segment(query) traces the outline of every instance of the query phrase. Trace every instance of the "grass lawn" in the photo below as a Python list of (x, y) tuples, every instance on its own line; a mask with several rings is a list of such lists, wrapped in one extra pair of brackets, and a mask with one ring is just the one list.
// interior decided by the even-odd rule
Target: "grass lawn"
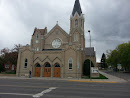
[(1, 73), (0, 74), (16, 74), (16, 72), (3, 72)]
[[(101, 74), (100, 75), (100, 76), (96, 78), (91, 78), (92, 79), (108, 79), (108, 78)], [(90, 77), (91, 76), (83, 76), (82, 79), (90, 79)]]

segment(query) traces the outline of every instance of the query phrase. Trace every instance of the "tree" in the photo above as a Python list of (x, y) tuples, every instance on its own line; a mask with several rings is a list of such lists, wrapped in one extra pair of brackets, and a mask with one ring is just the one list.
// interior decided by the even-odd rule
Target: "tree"
[(107, 68), (106, 57), (106, 56), (103, 52), (101, 60), (101, 67), (103, 68)]
[(7, 64), (8, 61), (9, 62), (12, 64), (17, 65), (18, 52), (11, 52), (6, 55), (8, 56), (4, 58)]
[(4, 62), (2, 57), (0, 57), (0, 74), (3, 70), (4, 72)]
[(20, 44), (15, 44), (13, 50), (12, 48), (13, 53), (15, 50), (15, 52), (19, 52), (19, 49), (23, 46)]
[(119, 63), (117, 63), (119, 60), (119, 54), (117, 50), (115, 50), (111, 51), (111, 52), (107, 54), (107, 60), (106, 60), (109, 65), (114, 67), (117, 68), (117, 64)]
[(19, 49), (23, 46), (19, 44), (18, 45), (14, 45), (14, 48), (10, 50), (11, 49), (6, 48), (2, 49), (1, 52), (0, 59), (1, 57), (0, 61), (1, 59), (0, 64), (0, 68), (2, 71), (2, 66), (4, 66), (4, 64), (9, 63), (13, 65), (17, 65), (17, 61)]
[(10, 50), (7, 48), (5, 48), (1, 50), (0, 53), (0, 72), (3, 71), (4, 71), (4, 65), (6, 60), (3, 58), (7, 57), (7, 53), (8, 54)]
[[(88, 59), (86, 60), (85, 61), (83, 67), (83, 75), (89, 76), (90, 74), (90, 60)], [(94, 65), (92, 61), (91, 62), (91, 67), (94, 67)]]
[(122, 66), (125, 70), (130, 70), (130, 42), (126, 43), (124, 43), (117, 46), (115, 50), (113, 50), (107, 51), (107, 63), (112, 66), (116, 68), (117, 68), (117, 64), (121, 64)]
[(5, 49), (2, 49), (0, 54), (4, 56), (5, 55), (9, 53), (11, 51), (7, 48), (3, 48)]

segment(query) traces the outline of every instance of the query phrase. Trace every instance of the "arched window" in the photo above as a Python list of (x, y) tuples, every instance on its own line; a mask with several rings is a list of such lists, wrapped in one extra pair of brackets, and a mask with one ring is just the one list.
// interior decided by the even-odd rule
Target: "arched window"
[(59, 67), (61, 66), (57, 63), (56, 62), (55, 67)]
[(73, 62), (71, 57), (69, 60), (69, 69), (72, 69)]
[(28, 62), (27, 57), (25, 60), (24, 68), (27, 68)]
[(36, 67), (41, 67), (40, 64), (37, 64)]
[(47, 64), (46, 62), (45, 67), (51, 67), (51, 66), (48, 62)]
[(39, 36), (40, 35), (36, 34), (36, 43), (39, 43)]
[(36, 51), (39, 51), (39, 48), (37, 47)]
[(74, 41), (78, 41), (78, 33), (77, 33), (75, 34), (74, 35)]
[(36, 40), (40, 39), (39, 38), (38, 34), (36, 34)]
[(75, 23), (75, 27), (79, 26), (78, 25), (78, 20), (76, 18)]

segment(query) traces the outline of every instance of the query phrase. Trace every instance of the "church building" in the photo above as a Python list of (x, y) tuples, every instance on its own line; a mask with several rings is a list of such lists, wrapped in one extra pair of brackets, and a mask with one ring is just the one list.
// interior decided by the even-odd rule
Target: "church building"
[(43, 29), (41, 29), (35, 28), (33, 33), (32, 35), (31, 44), (29, 45), (23, 46), (19, 51), (18, 59), (17, 64), (17, 70), (16, 75), (19, 76), (25, 76), (30, 73), (28, 72), (31, 71), (32, 73), (32, 77), (42, 77), (69, 78), (81, 78), (83, 74), (83, 65), (86, 59), (87, 60), (88, 59), (92, 61), (95, 66), (96, 64), (96, 59), (95, 52), (93, 47), (89, 48), (91, 47), (86, 48), (85, 45), (85, 30), (84, 32), (85, 25), (84, 27), (85, 18), (82, 12), (82, 11), (79, 0), (76, 0), (75, 3), (72, 13), (70, 17), (70, 32), (67, 33), (67, 32), (60, 27), (58, 23), (48, 32), (46, 27)]

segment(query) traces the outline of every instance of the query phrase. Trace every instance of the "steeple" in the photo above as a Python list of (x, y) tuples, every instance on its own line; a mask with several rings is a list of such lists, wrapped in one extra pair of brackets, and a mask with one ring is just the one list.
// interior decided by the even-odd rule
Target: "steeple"
[(74, 16), (76, 12), (80, 15), (79, 16), (82, 14), (82, 11), (79, 0), (76, 0), (75, 3), (72, 14)]
[(75, 46), (82, 49), (80, 50), (84, 50), (85, 48), (85, 43), (84, 28), (84, 20), (85, 22), (84, 18), (84, 14), (83, 16), (82, 11), (79, 0), (75, 0), (75, 2), (74, 6), (73, 11), (70, 17), (70, 42), (75, 45), (77, 45)]

